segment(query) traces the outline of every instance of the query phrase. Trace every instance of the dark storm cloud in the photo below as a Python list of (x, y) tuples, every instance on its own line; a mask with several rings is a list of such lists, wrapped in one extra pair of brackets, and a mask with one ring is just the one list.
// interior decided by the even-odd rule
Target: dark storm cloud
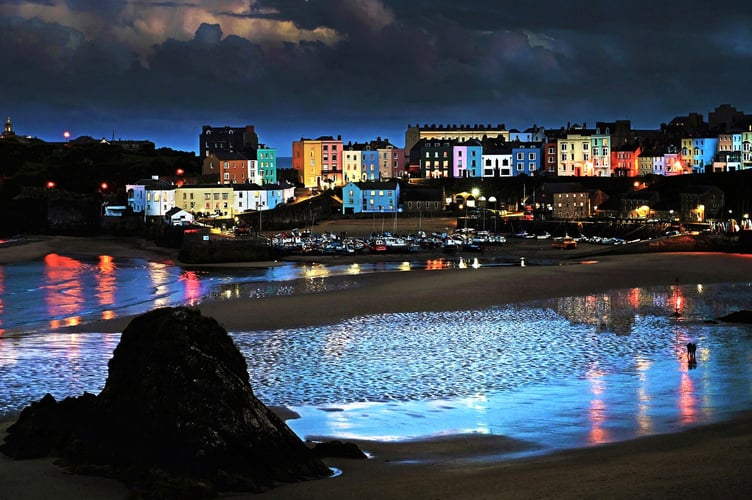
[(48, 108), (100, 123), (128, 120), (137, 123), (179, 123), (186, 126), (225, 120), (231, 124), (255, 123), (262, 131), (266, 123), (304, 131), (309, 123), (325, 123), (332, 135), (373, 124), (386, 124), (403, 132), (408, 122), (500, 123), (522, 128), (534, 123), (555, 126), (571, 121), (629, 118), (638, 125), (656, 127), (676, 115), (696, 111), (704, 113), (725, 102), (752, 113), (748, 89), (752, 59), (752, 7), (735, 2), (589, 1), (548, 2), (543, 5), (521, 2), (433, 0), (298, 0), (136, 1), (52, 0), (41, 2), (0, 0), (0, 70), (4, 74), (0, 113), (22, 115), (25, 110)]

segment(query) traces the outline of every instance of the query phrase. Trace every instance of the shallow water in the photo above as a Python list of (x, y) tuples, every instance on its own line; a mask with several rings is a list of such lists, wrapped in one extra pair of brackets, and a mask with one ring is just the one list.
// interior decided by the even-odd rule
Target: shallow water
[(0, 336), (20, 335), (88, 322), (142, 313), (155, 308), (180, 305), (196, 305), (203, 301), (236, 298), (261, 298), (266, 296), (311, 293), (357, 285), (356, 276), (369, 273), (452, 268), (459, 263), (449, 260), (390, 262), (354, 265), (350, 264), (283, 263), (265, 268), (241, 268), (193, 269), (139, 259), (114, 258), (109, 256), (86, 257), (49, 254), (43, 260), (0, 266)]
[[(752, 283), (702, 286), (639, 288), (479, 310), (432, 313), (386, 314), (354, 318), (334, 325), (288, 330), (231, 333), (248, 362), (251, 382), (258, 397), (268, 405), (286, 405), (302, 416), (287, 423), (298, 435), (390, 440), (458, 433), (498, 434), (534, 442), (543, 449), (571, 448), (679, 430), (687, 426), (715, 422), (752, 407), (752, 327), (740, 325), (714, 324), (704, 321), (747, 307), (752, 300)], [(108, 362), (120, 334), (35, 334), (0, 339), (0, 413), (9, 414), (50, 392), (57, 398), (102, 390)], [(697, 367), (687, 365), (685, 346), (690, 340), (698, 344)], [(681, 317), (672, 317), (678, 303)]]
[[(456, 433), (479, 433), (505, 435), (557, 448), (577, 447), (678, 430), (686, 426), (721, 420), (752, 405), (752, 327), (740, 325), (714, 324), (705, 321), (742, 308), (752, 300), (752, 286), (747, 284), (633, 289), (479, 310), (435, 313), (389, 314), (357, 318), (332, 326), (293, 330), (234, 334), (235, 340), (249, 361), (254, 391), (269, 404), (287, 404), (303, 417), (288, 423), (299, 435), (388, 440)], [(690, 340), (698, 343), (698, 366), (688, 367), (685, 346)], [(682, 316), (677, 319), (672, 314), (678, 297)]]

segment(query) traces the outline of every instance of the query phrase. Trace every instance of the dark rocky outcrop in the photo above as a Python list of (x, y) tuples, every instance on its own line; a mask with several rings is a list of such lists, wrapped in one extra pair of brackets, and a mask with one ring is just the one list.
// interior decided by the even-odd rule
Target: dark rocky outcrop
[(246, 362), (227, 333), (214, 319), (202, 316), (198, 310), (186, 308), (162, 308), (135, 318), (125, 330), (109, 364), (109, 375), (100, 395), (87, 394), (57, 402), (49, 395), (27, 407), (9, 430), (2, 451), (11, 457), (22, 458), (57, 456), (73, 470), (101, 473), (123, 479), (145, 496), (172, 497), (206, 496), (225, 490), (260, 491), (278, 482), (329, 476), (331, 471), (277, 416), (254, 396), (249, 380)]
[(730, 323), (737, 323), (752, 324), (752, 311), (748, 310), (741, 310), (729, 314), (717, 319), (720, 321)]

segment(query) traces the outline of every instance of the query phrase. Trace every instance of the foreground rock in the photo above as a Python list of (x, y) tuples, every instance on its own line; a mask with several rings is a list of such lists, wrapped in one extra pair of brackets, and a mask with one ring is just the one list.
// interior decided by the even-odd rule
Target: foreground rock
[(227, 333), (216, 321), (188, 308), (164, 308), (137, 317), (126, 328), (110, 362), (107, 383), (100, 395), (87, 394), (57, 402), (49, 395), (24, 410), (15, 424), (10, 427), (2, 451), (14, 458), (57, 456), (75, 471), (98, 473), (122, 479), (144, 496), (175, 497), (209, 496), (221, 490), (261, 491), (277, 482), (329, 476), (330, 471), (286, 425), (254, 396), (249, 380), (246, 362)]

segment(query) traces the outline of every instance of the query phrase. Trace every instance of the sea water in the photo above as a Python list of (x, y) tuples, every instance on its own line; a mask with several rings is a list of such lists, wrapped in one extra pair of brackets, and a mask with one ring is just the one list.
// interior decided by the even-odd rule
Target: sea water
[[(548, 449), (576, 447), (680, 430), (686, 427), (723, 420), (752, 407), (752, 330), (749, 326), (720, 323), (714, 319), (747, 306), (752, 299), (752, 283), (636, 288), (473, 310), (384, 314), (355, 317), (333, 325), (269, 331), (231, 332), (234, 341), (248, 361), (250, 380), (256, 395), (269, 406), (287, 406), (301, 416), (287, 422), (301, 438), (316, 436), (389, 440), (472, 433), (502, 435), (529, 441)], [(119, 334), (38, 332), (0, 336), (0, 414), (11, 415), (48, 392), (58, 399), (102, 390), (107, 374), (107, 362), (119, 340)], [(697, 365), (687, 364), (686, 343), (697, 342)], [(243, 285), (246, 294), (258, 284)], [(234, 289), (231, 277), (222, 284)]]

